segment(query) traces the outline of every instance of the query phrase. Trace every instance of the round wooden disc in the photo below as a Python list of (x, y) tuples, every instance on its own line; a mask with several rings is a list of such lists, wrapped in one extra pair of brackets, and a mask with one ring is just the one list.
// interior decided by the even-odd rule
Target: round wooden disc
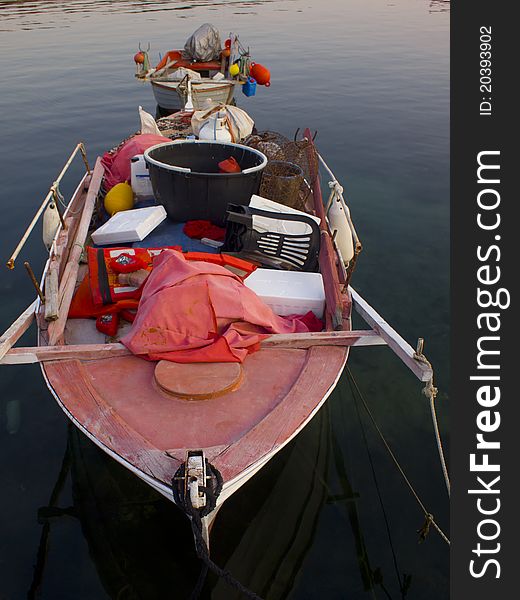
[(242, 378), (242, 366), (238, 363), (178, 363), (162, 360), (157, 365), (155, 369), (155, 380), (161, 389), (169, 394), (186, 399), (201, 400), (214, 398), (239, 388)]

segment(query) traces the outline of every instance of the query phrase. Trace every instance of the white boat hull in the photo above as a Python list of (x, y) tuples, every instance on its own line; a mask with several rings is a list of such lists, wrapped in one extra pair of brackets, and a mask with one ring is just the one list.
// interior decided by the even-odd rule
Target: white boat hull
[[(192, 93), (192, 100), (195, 110), (202, 109), (206, 101), (211, 100), (217, 103), (230, 104), (234, 95), (235, 84), (231, 82), (222, 82), (205, 81), (203, 82), (191, 81)], [(177, 88), (180, 82), (174, 81), (152, 81), (151, 82), (153, 94), (158, 105), (164, 109), (174, 111), (183, 109), (185, 104), (183, 99), (177, 91)]]

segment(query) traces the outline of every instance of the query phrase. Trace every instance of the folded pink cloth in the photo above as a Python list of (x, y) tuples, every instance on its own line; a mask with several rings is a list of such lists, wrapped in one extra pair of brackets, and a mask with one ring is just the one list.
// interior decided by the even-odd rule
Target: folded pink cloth
[(271, 334), (316, 331), (322, 330), (323, 324), (312, 313), (282, 317), (275, 315), (267, 305), (235, 275), (220, 265), (199, 261), (187, 261), (179, 251), (165, 250), (154, 258), (153, 269), (144, 286), (136, 318), (130, 331), (121, 341), (135, 354), (154, 360), (166, 359), (175, 362), (242, 362), (249, 353), (258, 349), (260, 341)]

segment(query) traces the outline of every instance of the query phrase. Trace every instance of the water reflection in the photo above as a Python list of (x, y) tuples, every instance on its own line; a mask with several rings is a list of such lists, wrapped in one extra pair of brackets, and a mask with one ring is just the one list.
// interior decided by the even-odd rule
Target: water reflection
[[(0, 1), (0, 31), (64, 28), (70, 26), (66, 21), (78, 18), (88, 18), (89, 13), (99, 13), (103, 14), (120, 13), (134, 14), (175, 11), (188, 11), (199, 8), (214, 10), (223, 7), (242, 9), (253, 8), (259, 5), (272, 3), (278, 0), (258, 0), (254, 2), (235, 0), (195, 0), (188, 2), (181, 0), (158, 0), (138, 2), (134, 0), (99, 0), (95, 3), (84, 0), (73, 0), (65, 4), (58, 0), (23, 0), (16, 2)], [(253, 11), (241, 11), (234, 14), (257, 14)], [(59, 16), (59, 20), (47, 20), (55, 16)], [(8, 27), (12, 21), (13, 27)]]
[(450, 0), (430, 0), (430, 13), (442, 12), (446, 12), (450, 11)]
[[(38, 520), (42, 527), (28, 598), (54, 597), (46, 572), (52, 569), (48, 546), (59, 544), (59, 535), (53, 531), (63, 519), (79, 521), (101, 585), (110, 598), (121, 600), (143, 600), (167, 597), (183, 598), (189, 596), (197, 579), (200, 565), (195, 556), (191, 531), (186, 518), (170, 503), (101, 451), (74, 427), (69, 424), (67, 447), (58, 476), (47, 505), (38, 510)], [(358, 569), (358, 595), (374, 597), (378, 588), (391, 598), (382, 568), (371, 564), (358, 509), (359, 496), (352, 486), (327, 404), (299, 437), (226, 503), (218, 516), (212, 536), (212, 556), (244, 584), (267, 600), (281, 600), (291, 594), (316, 535), (319, 517), (326, 505), (334, 506), (338, 517), (350, 527)], [(239, 600), (242, 596), (221, 580), (208, 578), (205, 586), (206, 596), (218, 600)], [(72, 506), (66, 506), (65, 490), (69, 476), (72, 488)]]

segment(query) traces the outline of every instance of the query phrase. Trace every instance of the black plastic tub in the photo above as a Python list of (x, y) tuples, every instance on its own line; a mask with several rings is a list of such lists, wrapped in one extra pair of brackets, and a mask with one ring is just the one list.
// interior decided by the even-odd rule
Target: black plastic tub
[[(227, 204), (248, 205), (252, 194), (258, 194), (263, 169), (267, 163), (267, 157), (256, 149), (241, 145), (227, 142), (192, 140), (183, 140), (154, 146), (145, 151), (144, 156), (149, 169), (151, 182), (156, 200), (164, 206), (170, 219), (181, 222), (204, 219), (221, 226), (225, 224)], [(219, 173), (218, 163), (232, 157), (235, 159), (242, 169), (242, 173)]]

